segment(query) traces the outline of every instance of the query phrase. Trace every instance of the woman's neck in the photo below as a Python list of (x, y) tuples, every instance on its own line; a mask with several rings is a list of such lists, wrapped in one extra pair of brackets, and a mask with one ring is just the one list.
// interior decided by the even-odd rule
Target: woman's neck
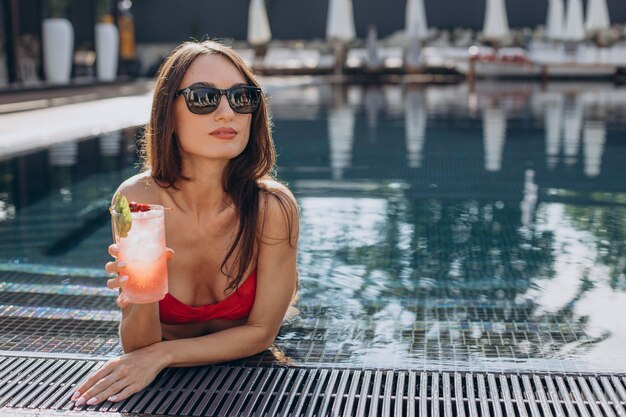
[(227, 208), (231, 205), (231, 201), (228, 195), (223, 191), (222, 177), (227, 165), (227, 161), (212, 161), (209, 164), (206, 160), (200, 164), (186, 163), (183, 167), (183, 174), (192, 181), (182, 181), (180, 188), (175, 197), (177, 203), (183, 210), (192, 212), (198, 216), (201, 214), (217, 215)]

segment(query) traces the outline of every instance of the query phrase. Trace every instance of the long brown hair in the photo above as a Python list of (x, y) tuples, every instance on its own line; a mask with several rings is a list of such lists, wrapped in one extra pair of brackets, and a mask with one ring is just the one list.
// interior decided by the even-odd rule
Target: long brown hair
[[(254, 247), (255, 239), (260, 238), (257, 234), (257, 227), (260, 208), (260, 191), (268, 191), (264, 206), (267, 208), (267, 201), (272, 195), (279, 201), (282, 211), (287, 218), (288, 230), (287, 238), (291, 244), (294, 208), (291, 199), (281, 192), (270, 191), (263, 186), (265, 180), (275, 180), (275, 167), (276, 155), (271, 133), (271, 124), (266, 99), (264, 95), (259, 107), (252, 117), (248, 144), (242, 153), (230, 160), (225, 170), (222, 180), (223, 189), (232, 199), (238, 215), (238, 230), (234, 240), (221, 265), (221, 269), (229, 278), (229, 284), (225, 291), (237, 288), (254, 256)], [(231, 48), (216, 41), (209, 40), (201, 42), (185, 42), (176, 48), (160, 67), (157, 77), (150, 119), (146, 127), (141, 149), (144, 169), (150, 170), (152, 177), (159, 186), (178, 190), (180, 182), (193, 180), (182, 174), (182, 162), (179, 144), (174, 128), (174, 96), (184, 75), (195, 58), (201, 55), (212, 54), (220, 54), (234, 64), (244, 77), (249, 85), (260, 87), (259, 83), (249, 67)], [(226, 262), (235, 255), (238, 244), (241, 246), (231, 270), (226, 271)]]

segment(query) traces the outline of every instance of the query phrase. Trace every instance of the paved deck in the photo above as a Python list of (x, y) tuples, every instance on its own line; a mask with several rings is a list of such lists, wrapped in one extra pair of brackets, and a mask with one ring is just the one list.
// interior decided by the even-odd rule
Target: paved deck
[(148, 120), (153, 82), (144, 80), (132, 83), (124, 83), (105, 86), (89, 86), (60, 89), (48, 89), (24, 91), (6, 92), (0, 95), (0, 158), (6, 158), (61, 142), (104, 133), (142, 124)]

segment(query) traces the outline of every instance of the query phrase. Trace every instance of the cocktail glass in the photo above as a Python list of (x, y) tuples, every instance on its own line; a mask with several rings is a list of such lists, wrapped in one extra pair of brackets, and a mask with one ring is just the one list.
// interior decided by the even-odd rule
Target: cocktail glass
[(115, 218), (123, 215), (111, 208), (114, 241), (118, 246), (118, 260), (126, 262), (124, 273), (128, 276), (128, 280), (122, 291), (128, 298), (131, 303), (139, 304), (156, 302), (163, 299), (168, 290), (168, 278), (165, 241), (164, 208), (159, 205), (149, 205), (150, 211), (131, 212), (132, 224), (126, 237), (121, 237), (116, 225), (120, 224)]

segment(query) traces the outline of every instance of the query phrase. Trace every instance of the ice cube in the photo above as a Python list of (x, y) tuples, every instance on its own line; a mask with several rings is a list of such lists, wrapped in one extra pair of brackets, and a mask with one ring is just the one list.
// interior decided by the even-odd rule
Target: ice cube
[(158, 259), (162, 255), (163, 251), (163, 247), (157, 242), (151, 241), (153, 242), (146, 242), (143, 244), (136, 247), (132, 252), (133, 259), (152, 260)]
[(158, 258), (164, 252), (162, 233), (157, 230), (156, 234), (154, 230), (134, 230), (125, 238), (120, 241), (120, 249), (128, 260), (134, 259), (151, 260)]

